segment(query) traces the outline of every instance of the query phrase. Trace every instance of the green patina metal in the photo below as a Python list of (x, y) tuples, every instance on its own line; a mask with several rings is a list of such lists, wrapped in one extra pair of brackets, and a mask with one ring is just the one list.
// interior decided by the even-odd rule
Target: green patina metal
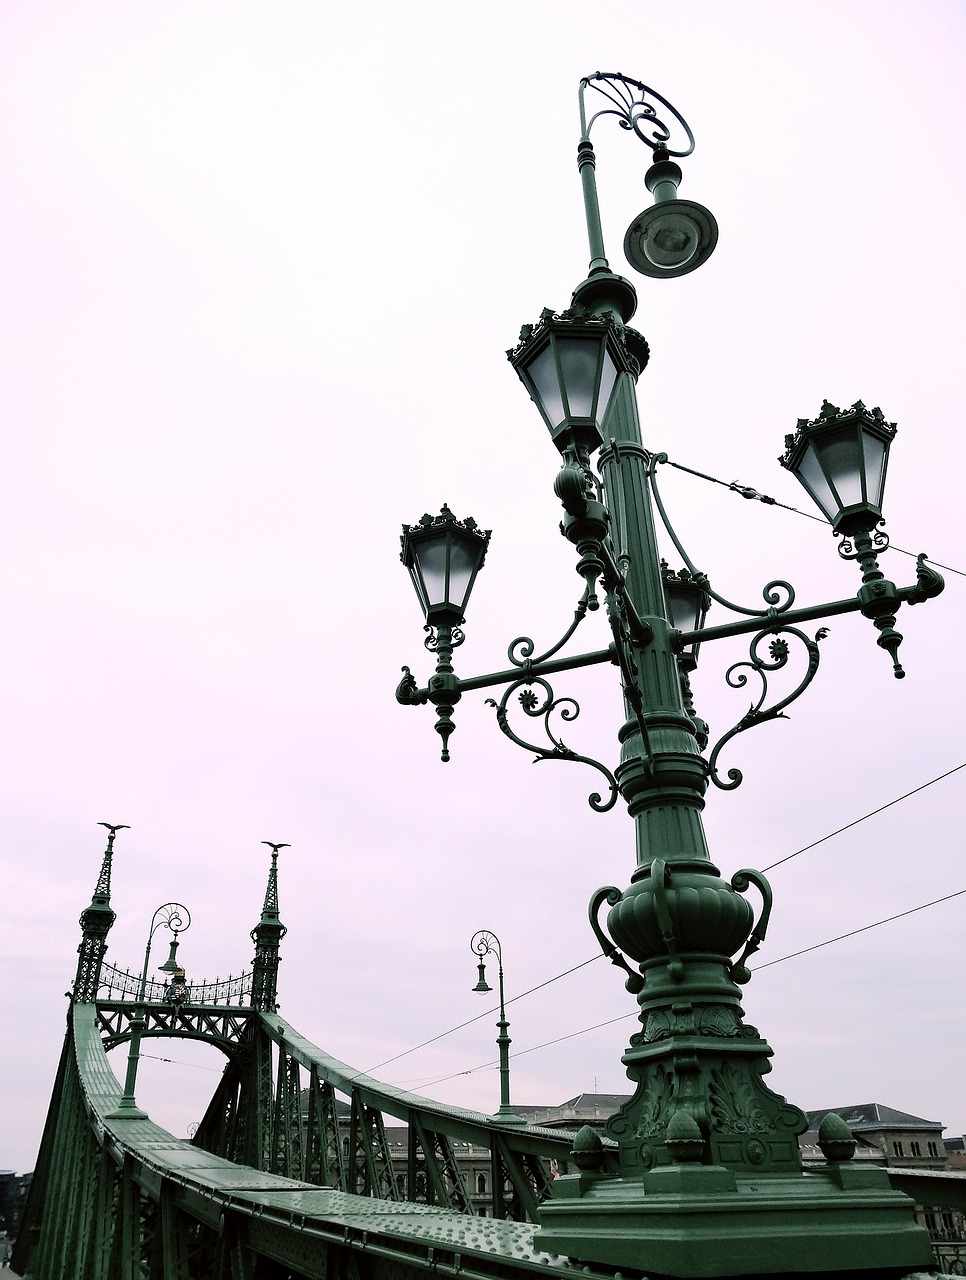
[(502, 959), (502, 948), (499, 938), (490, 930), (480, 930), (474, 934), (469, 947), (478, 958), (478, 982), (472, 991), (484, 994), (492, 991), (485, 978), (485, 957), (491, 954), (496, 956), (498, 972), (499, 1016), (497, 1024), (498, 1030), (497, 1042), (499, 1058), (500, 1084), (500, 1106), (493, 1120), (501, 1124), (518, 1125), (526, 1123), (513, 1113), (510, 1103), (509, 1072), (509, 1023), (506, 1017), (504, 987), (504, 975)]
[[(541, 759), (579, 760), (598, 768), (610, 785), (610, 797), (590, 796), (591, 806), (604, 811), (622, 797), (635, 826), (637, 864), (627, 889), (605, 886), (591, 900), (591, 922), (603, 950), (623, 970), (639, 1004), (641, 1025), (622, 1058), (636, 1091), (605, 1130), (619, 1149), (619, 1169), (610, 1173), (597, 1135), (585, 1136), (573, 1150), (579, 1171), (554, 1181), (551, 1200), (540, 1208), (537, 1244), (585, 1261), (680, 1277), (838, 1271), (898, 1273), (929, 1264), (931, 1253), (908, 1200), (891, 1188), (886, 1171), (853, 1168), (846, 1146), (829, 1136), (826, 1169), (803, 1172), (798, 1140), (808, 1124), (803, 1111), (766, 1087), (772, 1048), (744, 1018), (740, 989), (751, 977), (745, 960), (764, 942), (772, 893), (762, 874), (743, 868), (726, 881), (711, 861), (701, 818), (709, 782), (730, 790), (742, 781), (739, 769), (720, 777), (717, 755), (736, 734), (778, 716), (813, 681), (823, 629), (810, 638), (797, 623), (856, 610), (872, 620), (899, 676), (896, 610), (939, 594), (943, 580), (920, 559), (915, 586), (899, 589), (881, 574), (875, 554), (889, 544), (880, 527), (885, 461), (894, 426), (859, 402), (844, 412), (826, 404), (816, 421), (802, 420), (784, 459), (818, 500), (826, 495), (840, 556), (858, 561), (863, 583), (854, 599), (792, 610), (795, 594), (788, 582), (767, 583), (763, 609), (738, 606), (716, 593), (685, 552), (656, 491), (656, 458), (643, 447), (635, 387), (649, 356), (645, 339), (626, 326), (634, 311), (634, 288), (612, 272), (605, 257), (589, 132), (600, 115), (615, 115), (655, 152), (648, 182), (661, 210), (675, 207), (681, 171), (669, 156), (689, 154), (694, 137), (675, 109), (644, 85), (619, 75), (599, 74), (581, 82), (581, 137), (578, 153), (591, 255), (590, 272), (563, 313), (544, 312), (508, 354), (563, 456), (554, 488), (566, 512), (560, 529), (578, 552), (577, 570), (587, 585), (563, 639), (537, 657), (533, 640), (519, 637), (507, 650), (514, 670), (463, 680), (453, 671), (449, 649), (445, 674), (449, 715), (465, 689), (509, 684), (496, 709), (500, 730)], [(620, 668), (627, 717), (619, 732), (620, 758), (614, 769), (574, 752), (551, 726), (554, 712), (571, 724), (580, 711), (573, 699), (556, 698), (547, 675), (608, 658)], [(760, 697), (705, 758), (707, 727), (695, 713), (689, 681), (699, 642), (754, 632), (748, 659), (731, 666), (729, 682), (760, 681)], [(677, 631), (667, 601), (678, 578), (659, 559), (654, 521), (655, 506), (703, 596), (745, 616), (735, 623)], [(659, 262), (643, 242), (658, 226), (670, 245), (678, 232), (647, 212), (632, 226), (625, 244), (632, 264), (650, 275), (677, 275), (701, 263), (714, 246), (713, 219), (702, 209), (704, 241), (688, 260)], [(552, 659), (598, 603), (601, 590), (613, 641), (607, 651)], [(775, 698), (768, 679), (786, 668), (793, 644), (804, 647), (806, 671), (796, 689)], [(533, 744), (510, 726), (509, 699), (516, 693), (523, 714), (543, 722), (548, 744)], [(406, 669), (396, 698), (410, 705), (433, 699)], [(599, 90), (610, 104), (587, 120), (585, 90)], [(601, 386), (605, 342), (613, 376), (606, 403)], [(758, 917), (746, 893), (753, 886), (762, 901)], [(589, 464), (599, 445), (598, 478)], [(606, 902), (606, 926), (596, 917)]]
[[(738, 607), (717, 592), (687, 555), (663, 508), (655, 478), (662, 459), (643, 448), (634, 386), (648, 360), (647, 343), (629, 327), (637, 292), (606, 262), (589, 133), (597, 118), (612, 114), (655, 153), (648, 178), (659, 214), (641, 215), (628, 233), (631, 262), (648, 275), (674, 275), (698, 265), (712, 250), (707, 210), (677, 199), (678, 159), (694, 148), (692, 132), (672, 106), (640, 82), (603, 72), (581, 81), (579, 163), (591, 255), (590, 270), (564, 313), (545, 312), (509, 355), (541, 409), (563, 462), (554, 484), (584, 589), (563, 637), (540, 654), (529, 636), (510, 643), (507, 670), (463, 680), (452, 667), (469, 592), (490, 534), (444, 510), (404, 530), (438, 668), (423, 690), (406, 667), (397, 700), (435, 706), (445, 760), (458, 699), (467, 690), (508, 686), (495, 708), (500, 730), (539, 759), (589, 763), (608, 783), (589, 803), (602, 812), (623, 798), (636, 830), (636, 866), (626, 889), (604, 885), (590, 900), (592, 930), (638, 1000), (641, 1026), (622, 1058), (636, 1090), (602, 1137), (589, 1129), (568, 1136), (451, 1108), (382, 1084), (323, 1053), (276, 1013), (280, 921), (275, 843), (250, 973), (218, 983), (187, 982), (172, 951), (164, 984), (103, 963), (111, 924), (112, 825), (91, 905), (84, 911), (71, 1014), (13, 1267), (36, 1280), (214, 1277), (235, 1280), (282, 1274), (338, 1280), (402, 1280), (435, 1271), (479, 1280), (548, 1274), (716, 1276), (861, 1271), (893, 1277), (930, 1264), (929, 1244), (902, 1189), (965, 1209), (964, 1181), (853, 1166), (846, 1128), (826, 1116), (819, 1138), (827, 1164), (803, 1172), (797, 1143), (806, 1117), (764, 1083), (772, 1050), (742, 1013), (748, 958), (765, 940), (772, 893), (762, 874), (746, 868), (725, 879), (711, 862), (701, 821), (707, 787), (737, 787), (741, 771), (718, 775), (717, 754), (736, 734), (782, 714), (818, 671), (819, 645), (799, 625), (852, 610), (870, 618), (899, 675), (897, 609), (938, 595), (943, 581), (920, 557), (915, 586), (898, 588), (883, 576), (876, 557), (886, 545), (879, 508), (886, 467), (861, 431), (887, 445), (893, 430), (878, 411), (825, 405), (815, 420), (801, 420), (783, 461), (793, 469), (808, 455), (815, 498), (843, 453), (858, 480), (829, 515), (843, 558), (856, 560), (863, 582), (855, 598), (796, 609), (789, 583), (767, 583), (763, 608)], [(135, 1067), (139, 1042), (151, 1035), (202, 1039), (223, 1051), (227, 1065), (193, 1141), (176, 1140), (131, 1105), (107, 1062), (106, 1048), (130, 1041)], [(573, 699), (555, 697), (548, 676), (604, 662), (619, 667), (626, 709), (614, 768), (575, 752), (556, 727), (580, 713)], [(695, 712), (690, 686), (699, 642), (752, 634), (749, 658), (730, 671), (761, 680), (761, 698), (706, 756), (707, 727)], [(671, 623), (672, 577), (657, 557), (656, 509), (702, 596), (741, 614), (738, 621), (681, 631)], [(496, 1220), (475, 1219), (454, 1152), (455, 1141), (489, 1148)], [(612, 635), (608, 647), (570, 657), (556, 656), (601, 603)], [(804, 645), (808, 673), (795, 690), (769, 701), (768, 678), (784, 671), (792, 643)], [(408, 1124), (406, 1202), (394, 1177), (383, 1117)], [(512, 697), (545, 737), (537, 744), (510, 725)], [(576, 1170), (550, 1183), (545, 1161), (571, 1158)], [(587, 119), (586, 91), (601, 92), (609, 104)], [(337, 1094), (349, 1100), (348, 1123), (339, 1116)], [(444, 553), (431, 545), (436, 532), (448, 538)]]
[(82, 931), (82, 937), (78, 952), (79, 958), (73, 986), (73, 993), (76, 1000), (89, 1002), (94, 999), (99, 986), (101, 968), (107, 948), (106, 937), (117, 916), (110, 905), (111, 881), (114, 842), (118, 830), (127, 829), (127, 824), (98, 823), (108, 828), (108, 841), (103, 857), (101, 869), (90, 904), (82, 913), (79, 921)]
[[(550, 1190), (549, 1160), (566, 1161), (573, 1138), (555, 1131), (501, 1123), (501, 1118), (455, 1109), (381, 1083), (323, 1052), (275, 1012), (279, 944), (286, 931), (279, 914), (276, 843), (260, 921), (251, 934), (257, 950), (252, 972), (214, 982), (188, 982), (176, 961), (161, 966), (168, 982), (103, 963), (106, 935), (115, 916), (110, 900), (113, 829), (91, 905), (82, 915), (81, 961), (67, 1032), (14, 1263), (20, 1274), (40, 1280), (191, 1277), (252, 1278), (273, 1263), (290, 1267), (292, 1276), (382, 1275), (388, 1280), (447, 1267), (482, 1276), (517, 1276), (568, 1264), (534, 1247), (535, 1217)], [(192, 1141), (176, 1140), (130, 1104), (107, 1062), (107, 1050), (153, 1036), (199, 1039), (222, 1051), (227, 1065)], [(455, 1151), (457, 1142), (488, 1151), (495, 1220), (477, 1219)], [(405, 1178), (400, 1182), (387, 1139), (386, 1115), (408, 1126)], [(340, 1097), (348, 1100), (348, 1117), (339, 1114)]]
[(279, 850), (290, 846), (284, 843), (263, 842), (271, 848), (271, 865), (261, 917), (258, 924), (252, 931), (251, 936), (256, 948), (253, 969), (252, 1006), (261, 1011), (274, 1011), (277, 1006), (277, 985), (280, 944), (287, 931), (279, 916), (277, 872), (277, 862)]

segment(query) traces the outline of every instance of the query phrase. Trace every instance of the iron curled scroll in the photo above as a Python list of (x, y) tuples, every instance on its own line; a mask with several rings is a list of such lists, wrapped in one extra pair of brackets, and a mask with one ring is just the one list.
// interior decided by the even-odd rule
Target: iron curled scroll
[(591, 926), (603, 953), (616, 966), (624, 970), (628, 976), (625, 982), (625, 988), (633, 995), (643, 990), (644, 980), (640, 974), (633, 971), (623, 955), (614, 944), (599, 921), (600, 908), (606, 902), (608, 906), (615, 906), (622, 898), (622, 892), (614, 886), (605, 886), (594, 893), (589, 903), (588, 914)]
[[(571, 750), (553, 730), (550, 717), (556, 712), (564, 723), (573, 721), (580, 715), (580, 708), (575, 699), (568, 697), (557, 699), (548, 680), (529, 672), (509, 685), (498, 704), (494, 698), (486, 698), (486, 704), (495, 708), (499, 727), (504, 734), (523, 749), (535, 753), (535, 763), (545, 760), (567, 760), (586, 764), (602, 773), (609, 784), (610, 794), (605, 801), (599, 792), (593, 792), (588, 798), (588, 803), (597, 812), (607, 812), (615, 806), (619, 792), (615, 776), (602, 763)], [(547, 747), (524, 740), (510, 726), (508, 716), (508, 703), (511, 696), (518, 691), (522, 711), (530, 718), (543, 720), (545, 734), (552, 746)], [(538, 686), (543, 696), (533, 691), (533, 686)]]
[(790, 610), (796, 599), (794, 587), (787, 580), (773, 579), (766, 583), (762, 589), (765, 608), (752, 608), (733, 601), (716, 591), (697, 567), (687, 552), (671, 522), (662, 498), (657, 481), (656, 470), (658, 466), (669, 462), (668, 454), (661, 452), (650, 454), (646, 474), (647, 483), (662, 523), (692, 577), (701, 579), (711, 599), (733, 612), (750, 617), (760, 617), (764, 619), (777, 616)]
[[(816, 674), (820, 659), (818, 643), (829, 633), (826, 627), (819, 628), (813, 640), (795, 627), (782, 625), (777, 617), (773, 624), (755, 635), (749, 647), (749, 659), (734, 663), (726, 672), (726, 681), (731, 688), (744, 688), (748, 683), (749, 677), (744, 669), (754, 673), (760, 681), (759, 696), (742, 718), (718, 740), (709, 757), (709, 776), (716, 787), (729, 791), (740, 785), (743, 775), (740, 769), (730, 768), (727, 774), (728, 781), (723, 781), (717, 769), (718, 757), (724, 746), (737, 734), (757, 725), (776, 718), (785, 718), (784, 709), (804, 692)], [(791, 651), (789, 641), (782, 636), (790, 636), (804, 646), (807, 657), (805, 674), (797, 686), (787, 695), (768, 707), (763, 706), (768, 694), (768, 675), (784, 668), (788, 663)], [(760, 645), (769, 640), (767, 657), (761, 653)]]
[(731, 877), (731, 887), (743, 895), (753, 883), (762, 896), (762, 910), (758, 921), (755, 925), (739, 959), (731, 965), (731, 977), (736, 983), (743, 985), (750, 981), (751, 973), (746, 964), (747, 959), (758, 950), (765, 937), (773, 902), (773, 896), (770, 884), (761, 872), (746, 868), (738, 871)]
[[(615, 115), (622, 129), (632, 132), (650, 148), (664, 147), (670, 156), (687, 157), (694, 149), (695, 143), (693, 134), (688, 124), (672, 104), (661, 95), (644, 83), (619, 73), (597, 73), (581, 79), (579, 97), (582, 138), (588, 138), (594, 122), (602, 115)], [(597, 111), (587, 120), (584, 91), (589, 87), (612, 104)], [(682, 143), (673, 135), (679, 129), (684, 135)]]

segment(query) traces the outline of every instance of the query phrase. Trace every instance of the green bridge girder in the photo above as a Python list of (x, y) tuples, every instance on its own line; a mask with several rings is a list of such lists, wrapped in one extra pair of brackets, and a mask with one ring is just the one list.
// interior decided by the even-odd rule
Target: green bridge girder
[[(117, 1278), (247, 1280), (291, 1273), (306, 1277), (385, 1277), (398, 1280), (435, 1270), (484, 1277), (573, 1272), (567, 1260), (533, 1250), (533, 1224), (475, 1216), (452, 1208), (355, 1194), (233, 1162), (191, 1141), (176, 1138), (144, 1116), (117, 1113), (123, 1091), (108, 1062), (100, 1011), (96, 1004), (74, 1004), (15, 1264), (30, 1280), (113, 1280)], [(389, 1113), (415, 1122), (425, 1134), (429, 1124), (479, 1144), (483, 1132), (511, 1153), (530, 1155), (570, 1150), (571, 1138), (550, 1132), (495, 1134), (487, 1116), (456, 1110), (380, 1084), (328, 1056), (276, 1015), (250, 1014), (249, 1023), (256, 1032), (272, 1034), (282, 1065), (295, 1060), (319, 1082), (355, 1086), (354, 1106), (371, 1110), (388, 1104)]]
[[(592, 1272), (603, 1280), (643, 1280), (643, 1269), (578, 1262), (534, 1248), (541, 1203), (550, 1190), (546, 1161), (570, 1159), (575, 1135), (533, 1127), (500, 1125), (487, 1115), (452, 1107), (382, 1083), (325, 1053), (275, 1012), (278, 946), (285, 931), (278, 917), (276, 846), (261, 918), (252, 935), (256, 948), (252, 972), (220, 982), (176, 985), (176, 991), (102, 962), (114, 913), (109, 904), (113, 827), (92, 901), (80, 918), (83, 932), (66, 1035), (12, 1268), (29, 1280), (424, 1280), (429, 1272), (472, 1280), (521, 1280), (538, 1272), (562, 1278)], [(136, 1108), (110, 1068), (106, 1051), (129, 1041), (134, 1058), (145, 1037), (193, 1038), (216, 1046), (226, 1057), (225, 1069), (193, 1141), (177, 1139)], [(966, 1174), (888, 1171), (893, 1187), (922, 1203), (966, 1209)], [(453, 1151), (454, 1140), (490, 1150), (494, 1218), (476, 1217)], [(384, 1127), (387, 1114), (409, 1129), (405, 1185), (398, 1182)], [(348, 1102), (348, 1121), (337, 1109), (337, 1093)], [(614, 1158), (613, 1144), (600, 1153), (606, 1167)], [(797, 1260), (801, 1272), (811, 1269), (805, 1256)]]

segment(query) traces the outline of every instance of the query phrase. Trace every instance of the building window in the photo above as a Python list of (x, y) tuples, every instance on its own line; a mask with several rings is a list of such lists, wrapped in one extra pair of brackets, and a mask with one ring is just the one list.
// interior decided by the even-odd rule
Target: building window
[(904, 1156), (903, 1147), (901, 1141), (895, 1141), (892, 1143), (894, 1155), (900, 1158)]
[(477, 1177), (477, 1194), (486, 1194), (486, 1176), (481, 1172)]
[(919, 1142), (913, 1141), (911, 1144), (911, 1153), (913, 1157), (921, 1157), (921, 1151)]
[(927, 1148), (929, 1156), (934, 1158), (938, 1158), (939, 1154), (936, 1142), (931, 1141), (927, 1143)]

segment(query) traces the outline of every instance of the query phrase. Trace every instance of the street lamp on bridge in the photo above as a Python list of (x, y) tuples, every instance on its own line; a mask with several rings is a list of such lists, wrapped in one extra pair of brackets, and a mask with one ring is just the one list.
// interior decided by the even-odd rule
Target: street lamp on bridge
[[(423, 689), (406, 666), (395, 696), (404, 705), (434, 704), (446, 761), (455, 708), (466, 691), (505, 685), (502, 697), (490, 700), (503, 733), (538, 759), (581, 762), (598, 770), (608, 788), (589, 795), (590, 807), (603, 813), (622, 798), (635, 825), (637, 864), (626, 889), (605, 885), (590, 899), (590, 923), (604, 953), (626, 973), (626, 986), (639, 1000), (641, 1027), (622, 1058), (636, 1091), (605, 1127), (617, 1148), (619, 1172), (611, 1172), (600, 1137), (588, 1128), (578, 1134), (573, 1154), (577, 1172), (557, 1179), (541, 1211), (536, 1246), (574, 1258), (674, 1276), (889, 1269), (893, 1272), (929, 1265), (932, 1252), (906, 1198), (891, 1190), (885, 1170), (852, 1166), (853, 1143), (841, 1119), (828, 1117), (818, 1138), (827, 1162), (821, 1171), (804, 1174), (798, 1142), (807, 1117), (764, 1084), (772, 1049), (743, 1018), (740, 987), (751, 979), (747, 961), (764, 941), (773, 895), (763, 874), (743, 867), (726, 880), (711, 862), (701, 816), (709, 783), (728, 792), (743, 781), (740, 769), (719, 770), (719, 755), (737, 734), (781, 715), (816, 677), (825, 627), (809, 635), (802, 624), (855, 610), (872, 620), (900, 678), (896, 613), (941, 593), (944, 581), (920, 555), (915, 584), (898, 588), (881, 571), (876, 557), (889, 546), (880, 508), (894, 424), (859, 401), (844, 410), (825, 402), (815, 419), (800, 419), (780, 462), (796, 475), (828, 519), (842, 558), (857, 560), (863, 579), (855, 597), (794, 609), (795, 592), (787, 581), (767, 582), (761, 606), (736, 605), (715, 589), (688, 554), (661, 501), (656, 474), (667, 457), (644, 450), (639, 424), (635, 385), (650, 356), (646, 340), (627, 325), (636, 308), (636, 288), (611, 270), (604, 251), (590, 130), (609, 115), (653, 152), (645, 180), (656, 204), (632, 222), (623, 241), (630, 264), (649, 278), (676, 277), (704, 263), (716, 245), (717, 225), (706, 208), (677, 199), (681, 159), (695, 146), (690, 128), (671, 104), (644, 84), (619, 74), (599, 73), (581, 81), (578, 158), (590, 250), (590, 269), (563, 312), (545, 310), (508, 354), (562, 458), (553, 488), (563, 507), (562, 534), (573, 544), (584, 585), (573, 620), (557, 642), (542, 650), (527, 636), (510, 643), (507, 670), (463, 679), (453, 671), (469, 596), (491, 535), (470, 518), (459, 521), (448, 508), (403, 528), (402, 555), (417, 588), (437, 669)], [(619, 666), (626, 709), (615, 766), (578, 754), (560, 735), (580, 714), (575, 700), (554, 695), (550, 675), (603, 662)], [(730, 666), (728, 683), (758, 691), (750, 710), (707, 751), (710, 730), (694, 711), (689, 680), (701, 642), (750, 635), (749, 657)], [(556, 656), (602, 601), (611, 635), (607, 647), (567, 657)], [(655, 509), (685, 567), (672, 570), (660, 559), (655, 528)], [(739, 616), (710, 628), (703, 619), (712, 600)], [(797, 655), (800, 679), (790, 690), (770, 688), (770, 680), (788, 678)], [(762, 901), (757, 920), (746, 895), (753, 885)]]
[(527, 1123), (514, 1115), (510, 1106), (509, 1079), (509, 1047), (511, 1042), (508, 1032), (509, 1024), (506, 1018), (504, 991), (504, 980), (501, 943), (497, 936), (490, 931), (481, 930), (474, 934), (470, 944), (471, 949), (478, 958), (478, 982), (472, 990), (477, 993), (487, 994), (493, 992), (485, 977), (485, 957), (489, 954), (496, 955), (498, 970), (499, 1011), (497, 1043), (499, 1054), (500, 1088), (500, 1107), (493, 1119), (495, 1123), (518, 1125)]
[(185, 972), (177, 960), (179, 934), (190, 928), (191, 918), (188, 909), (181, 904), (169, 902), (155, 909), (147, 937), (135, 1011), (130, 1020), (131, 1034), (123, 1094), (118, 1103), (117, 1115), (145, 1115), (137, 1106), (135, 1098), (136, 1083), (141, 1041), (146, 1025), (144, 1005), (147, 987), (149, 964), (154, 934), (160, 928), (167, 928), (172, 934), (168, 958), (158, 969), (169, 977), (165, 993), (167, 1000), (183, 1001), (188, 993), (184, 982)]

